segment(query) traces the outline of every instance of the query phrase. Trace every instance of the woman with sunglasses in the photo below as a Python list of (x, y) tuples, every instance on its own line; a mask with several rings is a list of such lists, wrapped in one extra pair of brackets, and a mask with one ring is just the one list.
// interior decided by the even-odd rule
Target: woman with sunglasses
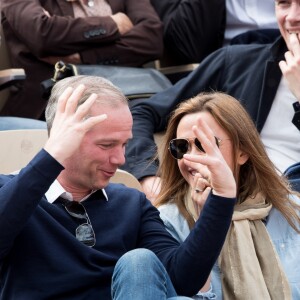
[(175, 238), (182, 242), (192, 229), (208, 196), (216, 187), (211, 178), (215, 168), (214, 159), (221, 156), (231, 169), (237, 184), (237, 201), (230, 229), (220, 256), (212, 271), (207, 283), (195, 299), (300, 299), (300, 241), (299, 194), (293, 191), (284, 177), (280, 176), (268, 157), (252, 120), (237, 100), (223, 93), (209, 93), (199, 95), (180, 104), (170, 118), (162, 147), (161, 163), (158, 174), (162, 179), (160, 192), (156, 204), (167, 228)]

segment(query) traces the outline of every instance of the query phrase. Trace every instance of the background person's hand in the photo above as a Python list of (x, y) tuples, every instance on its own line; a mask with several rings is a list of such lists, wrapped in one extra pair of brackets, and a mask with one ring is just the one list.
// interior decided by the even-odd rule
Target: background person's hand
[(62, 166), (64, 161), (71, 156), (80, 145), (85, 134), (94, 126), (107, 118), (106, 114), (90, 117), (88, 114), (98, 95), (93, 94), (81, 105), (77, 108), (79, 100), (80, 100), (85, 90), (85, 86), (81, 84), (75, 89), (68, 87), (58, 99), (56, 113), (51, 130), (49, 138), (44, 147), (47, 152), (54, 157)]
[[(193, 131), (195, 135), (201, 143), (205, 151), (205, 155), (199, 155), (185, 154), (184, 157), (187, 166), (193, 166), (188, 163), (190, 162), (195, 163), (195, 162), (200, 164), (202, 170), (198, 170), (200, 174), (205, 172), (206, 167), (210, 174), (208, 178), (210, 185), (213, 190), (213, 194), (225, 197), (231, 198), (236, 197), (236, 183), (232, 171), (226, 162), (220, 150), (215, 141), (214, 135), (212, 131), (206, 123), (206, 122), (199, 117), (197, 121), (197, 126), (193, 126)], [(204, 175), (205, 179), (208, 175)]]
[(133, 24), (129, 18), (128, 17), (128, 16), (123, 13), (120, 13), (120, 12), (111, 16), (113, 20), (114, 20), (117, 25), (119, 31), (121, 35), (123, 35), (133, 28)]
[(143, 178), (140, 182), (140, 183), (145, 194), (148, 200), (154, 205), (155, 203), (155, 201), (160, 191), (161, 186), (161, 180), (159, 177), (155, 176), (150, 176)]
[(285, 62), (284, 60), (279, 62), (279, 66), (285, 79), (286, 79), (288, 86), (291, 91), (300, 103), (300, 34), (298, 34), (294, 33), (290, 35), (290, 45), (291, 49), (285, 53)]

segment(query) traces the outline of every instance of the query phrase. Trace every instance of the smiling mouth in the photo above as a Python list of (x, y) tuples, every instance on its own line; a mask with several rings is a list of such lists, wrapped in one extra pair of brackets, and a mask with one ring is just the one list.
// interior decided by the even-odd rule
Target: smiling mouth
[(298, 35), (300, 32), (300, 31), (287, 30), (288, 33), (290, 34), (294, 34)]
[(112, 171), (98, 170), (101, 171), (105, 176), (110, 177), (111, 177), (115, 175), (116, 171)]

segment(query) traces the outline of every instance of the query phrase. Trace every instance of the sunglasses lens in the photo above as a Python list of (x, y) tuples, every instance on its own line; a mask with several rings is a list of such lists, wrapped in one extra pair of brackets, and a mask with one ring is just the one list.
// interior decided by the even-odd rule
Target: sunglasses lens
[(65, 206), (66, 209), (71, 216), (76, 217), (74, 218), (86, 219), (86, 213), (84, 207), (80, 204), (74, 201), (69, 201)]
[[(194, 141), (196, 146), (201, 152), (205, 153), (205, 151), (200, 141), (199, 141), (196, 137)], [(219, 147), (219, 140), (216, 136), (215, 138), (215, 141), (217, 146)]]
[(63, 204), (67, 212), (73, 217), (79, 219), (84, 219), (85, 221), (86, 222), (80, 225), (76, 228), (76, 236), (77, 240), (81, 242), (87, 246), (92, 247), (95, 245), (96, 241), (95, 234), (91, 224), (90, 223), (89, 218), (87, 214), (83, 205), (77, 202), (73, 201), (67, 201), (69, 202)]
[(205, 151), (203, 147), (202, 146), (201, 142), (196, 138), (195, 137), (194, 143), (195, 141), (195, 145), (201, 152), (205, 153)]
[(216, 144), (219, 149), (220, 146), (220, 141), (216, 136), (215, 138)]
[(77, 227), (76, 232), (76, 238), (81, 242), (90, 247), (93, 247), (95, 244), (95, 237), (94, 232), (90, 224), (86, 223), (84, 223)]
[[(186, 139), (174, 139), (170, 141), (169, 146), (169, 150), (172, 156), (176, 159), (182, 159), (184, 154), (185, 154), (188, 152), (189, 148), (189, 141)], [(200, 151), (204, 153), (205, 153), (205, 151), (200, 141), (196, 138), (194, 140), (195, 145), (198, 149)], [(217, 137), (215, 137), (216, 144), (219, 148), (219, 141)]]
[(175, 140), (171, 140), (169, 145), (169, 149), (172, 156), (177, 159), (182, 159), (184, 154), (186, 154), (189, 148), (189, 143), (187, 140), (183, 139), (173, 139)]

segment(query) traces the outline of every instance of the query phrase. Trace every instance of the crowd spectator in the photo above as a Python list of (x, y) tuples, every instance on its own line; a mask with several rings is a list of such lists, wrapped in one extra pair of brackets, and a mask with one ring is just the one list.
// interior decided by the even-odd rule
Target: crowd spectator
[(274, 11), (274, 0), (212, 0), (208, 1), (202, 0), (150, 0), (164, 24), (164, 40), (166, 51), (164, 58), (166, 64), (174, 65), (190, 63), (199, 63), (208, 55), (219, 48), (232, 42), (237, 43), (265, 43), (272, 42), (279, 34)]
[(145, 100), (134, 103), (131, 109), (133, 116), (133, 138), (129, 142), (126, 149), (126, 164), (122, 167), (136, 176), (140, 181), (149, 199), (155, 198), (157, 189), (155, 183), (159, 182), (155, 176), (157, 169), (157, 161), (153, 161), (156, 152), (156, 148), (153, 137), (153, 133), (165, 130), (169, 115), (180, 102), (196, 95), (200, 92), (213, 90), (225, 92), (239, 100), (244, 106), (254, 121), (269, 156), (278, 169), (283, 172), (291, 165), (300, 161), (300, 115), (299, 111), (300, 91), (300, 65), (299, 61), (300, 51), (300, 32), (299, 28), (300, 20), (300, 4), (297, 0), (283, 1), (275, 0), (276, 15), (281, 35), (273, 44), (255, 45), (235, 45), (221, 48), (210, 55), (187, 77), (178, 82), (172, 87)]
[(237, 184), (237, 200), (231, 226), (219, 258), (212, 271), (210, 282), (198, 295), (206, 299), (300, 299), (300, 280), (298, 273), (300, 241), (300, 194), (292, 191), (286, 179), (279, 175), (267, 155), (254, 124), (240, 103), (230, 96), (222, 93), (207, 93), (198, 95), (191, 99), (181, 103), (172, 114), (167, 128), (162, 147), (161, 163), (158, 173), (162, 181), (161, 188), (156, 204), (167, 229), (178, 241), (183, 242), (198, 219), (206, 199), (215, 185), (210, 179), (211, 173), (207, 168), (212, 162), (205, 154), (210, 154), (207, 144), (213, 144), (212, 151), (223, 157), (233, 173)]
[(27, 78), (23, 84), (19, 84), (11, 89), (11, 96), (0, 113), (1, 115), (16, 116), (31, 118), (43, 118), (43, 112), (47, 102), (41, 98), (40, 84), (43, 80), (51, 78), (54, 73), (54, 63), (61, 59), (67, 62), (78, 64), (101, 64), (131, 66), (140, 66), (149, 61), (155, 60), (161, 56), (163, 50), (162, 31), (162, 23), (148, 0), (127, 0), (123, 1), (117, 0), (106, 1), (82, 0), (69, 1), (63, 0), (48, 0), (44, 1), (26, 0), (2, 0), (2, 24), (13, 67), (18, 68), (24, 68)]

